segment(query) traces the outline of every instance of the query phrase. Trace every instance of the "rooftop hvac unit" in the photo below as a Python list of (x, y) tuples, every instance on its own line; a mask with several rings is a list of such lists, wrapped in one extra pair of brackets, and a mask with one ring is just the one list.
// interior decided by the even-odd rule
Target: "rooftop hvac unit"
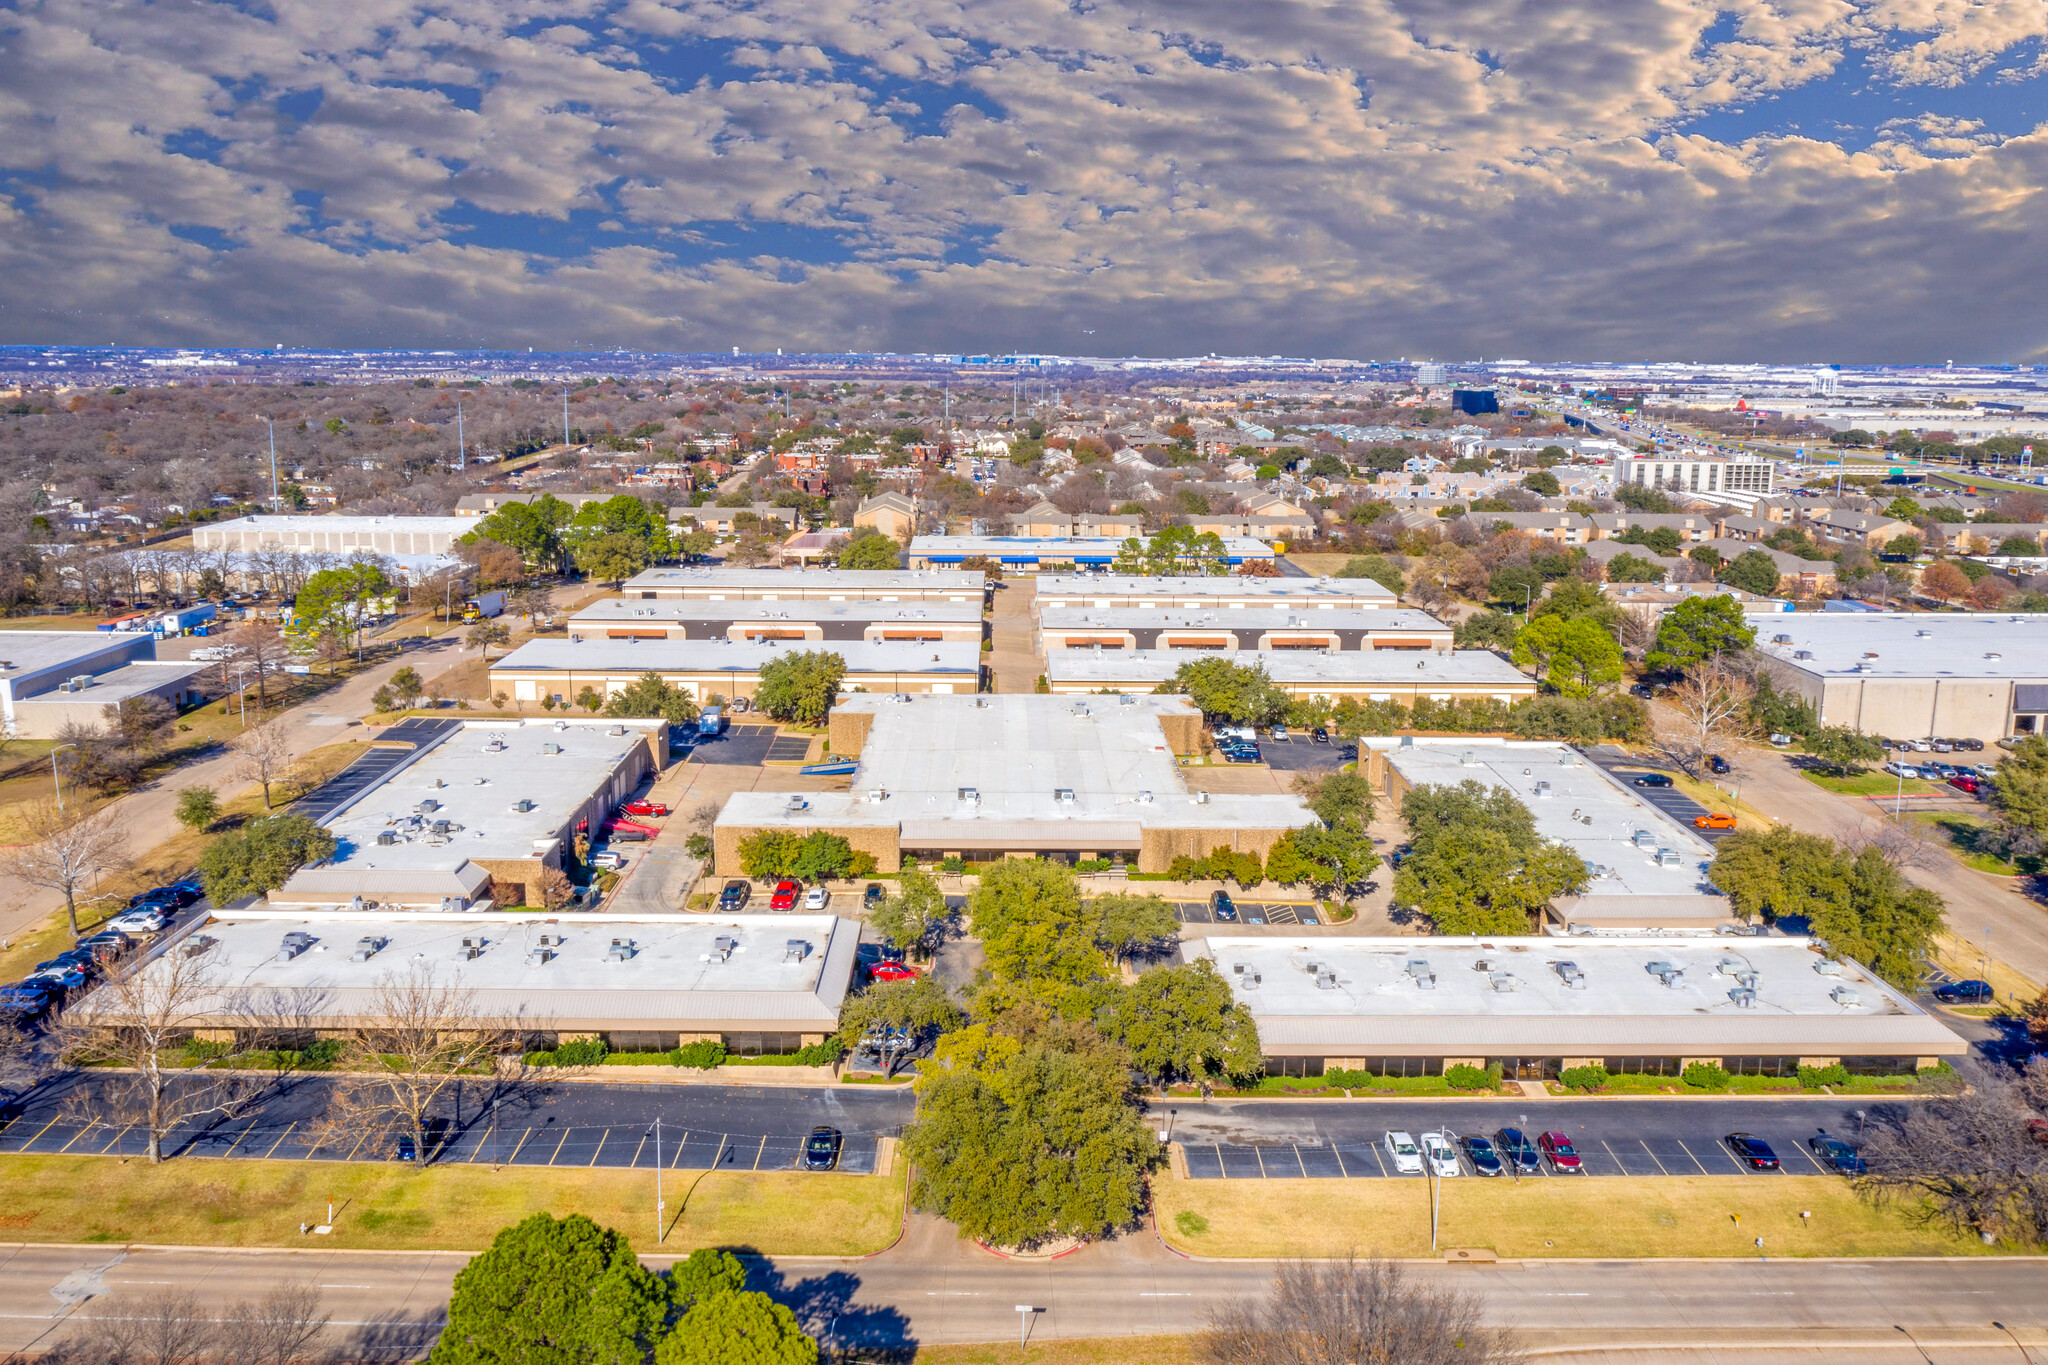
[(1073, 804), (1076, 798), (1074, 788), (1056, 788), (1053, 794), (1055, 801), (1061, 804)]
[(441, 912), (446, 913), (461, 913), (465, 911), (467, 906), (467, 898), (459, 896), (445, 896), (441, 898)]
[(494, 753), (505, 751), (508, 747), (504, 740), (494, 738), (483, 746), (483, 751)]
[(527, 961), (528, 965), (538, 967), (546, 964), (551, 961), (556, 954), (555, 950), (550, 947), (537, 947), (528, 954)]
[(1930, 638), (1932, 635), (1932, 631), (1925, 629), (1918, 629), (1916, 632), (1916, 638)]
[(1844, 966), (1839, 960), (1828, 958), (1822, 958), (1815, 962), (1814, 971), (1825, 976), (1840, 977), (1844, 975)]
[(531, 813), (535, 808), (535, 803), (530, 799), (523, 798), (512, 803), (511, 810), (516, 813)]
[(563, 752), (562, 746), (553, 742), (543, 743), (541, 752), (545, 755), (558, 755)]
[(1320, 990), (1336, 990), (1338, 983), (1335, 971), (1326, 970), (1316, 973), (1314, 980), (1316, 988)]
[(358, 940), (350, 960), (356, 962), (366, 962), (384, 946), (384, 939), (374, 936), (363, 936)]
[(1476, 757), (1474, 751), (1467, 751), (1461, 753), (1460, 761), (1462, 766), (1476, 766)]
[(556, 933), (552, 934), (544, 932), (537, 936), (537, 943), (542, 946), (549, 947), (560, 947), (564, 941), (563, 935)]
[(1665, 986), (1676, 988), (1683, 976), (1683, 968), (1668, 961), (1658, 961), (1647, 964), (1647, 969), (1650, 974), (1657, 976)]
[(1792, 643), (1793, 639), (1791, 635), (1783, 633), (1773, 635), (1773, 642), (1779, 644), (1788, 644)]
[(1840, 1006), (1854, 1006), (1860, 1003), (1860, 993), (1853, 987), (1844, 984), (1836, 986), (1830, 993), (1830, 997)]
[(94, 685), (95, 679), (93, 675), (75, 675), (69, 679), (71, 690), (76, 691), (87, 689)]
[(1575, 961), (1559, 961), (1553, 965), (1568, 989), (1583, 990), (1587, 988), (1586, 976)]
[(431, 825), (431, 832), (437, 835), (446, 835), (454, 831), (456, 827), (450, 820), (441, 819), (433, 821)]
[(1734, 977), (1748, 970), (1748, 964), (1741, 959), (1733, 957), (1722, 957), (1715, 965), (1715, 974), (1724, 977)]
[(1654, 858), (1655, 863), (1660, 866), (1675, 866), (1680, 865), (1683, 859), (1679, 851), (1668, 848), (1658, 848)]
[(1548, 799), (1553, 794), (1551, 783), (1546, 780), (1540, 780), (1535, 784), (1534, 795), (1539, 800)]
[(1137, 796), (1137, 804), (1148, 805), (1152, 804), (1154, 799), (1153, 793), (1150, 789), (1140, 790)]
[(311, 935), (302, 931), (291, 931), (284, 935), (275, 956), (276, 961), (289, 962), (310, 948), (314, 940)]
[(1238, 978), (1239, 988), (1245, 991), (1254, 991), (1259, 989), (1262, 979), (1261, 973), (1251, 970), (1245, 970)]
[[(1118, 699), (1118, 704), (1126, 706), (1135, 705), (1135, 697), (1128, 694), (1119, 694)], [(1998, 657), (1995, 655), (1988, 657)]]
[(713, 954), (719, 961), (726, 961), (738, 947), (738, 942), (736, 938), (731, 936), (719, 936), (714, 939)]
[(431, 784), (433, 788), (440, 789), (446, 787), (446, 782), (444, 778), (436, 777)]
[(811, 945), (807, 940), (793, 939), (785, 941), (783, 957), (783, 962), (801, 962), (807, 959), (811, 950)]
[(1756, 993), (1754, 989), (1747, 987), (1739, 987), (1729, 991), (1729, 998), (1737, 1008), (1754, 1009), (1756, 1004)]
[(785, 814), (799, 814), (807, 810), (810, 802), (799, 796), (791, 796), (785, 808)]
[(963, 803), (978, 803), (980, 799), (978, 788), (964, 786), (956, 789), (956, 799)]
[(377, 845), (386, 847), (395, 846), (399, 841), (398, 834), (392, 830), (384, 830), (377, 833), (376, 840)]
[(558, 732), (565, 732), (569, 727), (568, 722), (564, 720), (556, 720), (554, 723), (554, 729)]
[(1632, 834), (1631, 841), (1636, 847), (1644, 849), (1654, 849), (1656, 844), (1656, 835), (1654, 831), (1647, 829), (1638, 829)]
[(626, 728), (622, 725), (614, 725), (608, 729), (607, 734), (616, 737), (623, 737), (626, 733)]
[(415, 808), (416, 812), (423, 814), (431, 813), (440, 809), (440, 804), (437, 800), (429, 798), (418, 803)]
[(630, 939), (615, 937), (610, 940), (606, 955), (608, 961), (621, 962), (629, 960), (634, 956), (634, 948)]
[(1196, 804), (1208, 804), (1212, 795), (1207, 791), (1199, 791), (1194, 794), (1194, 800)]
[(1812, 650), (1799, 650), (1794, 652), (1794, 656), (1795, 660), (1810, 660), (1814, 657)]
[(1519, 990), (1520, 981), (1513, 973), (1502, 972), (1489, 974), (1489, 988), (1498, 993), (1511, 993)]
[(1497, 960), (1489, 957), (1479, 957), (1473, 964), (1474, 970), (1481, 972), (1490, 972), (1494, 970), (1497, 964)]

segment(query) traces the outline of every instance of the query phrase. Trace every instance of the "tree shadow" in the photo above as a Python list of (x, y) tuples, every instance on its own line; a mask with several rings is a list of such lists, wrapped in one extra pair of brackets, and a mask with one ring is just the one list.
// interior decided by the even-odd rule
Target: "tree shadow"
[(812, 1278), (791, 1280), (771, 1261), (749, 1247), (728, 1248), (747, 1265), (748, 1288), (764, 1292), (791, 1309), (803, 1330), (819, 1342), (823, 1354), (836, 1361), (872, 1362), (876, 1365), (907, 1365), (915, 1358), (919, 1344), (904, 1313), (895, 1307), (857, 1304), (860, 1276), (847, 1270), (831, 1270)]
[(420, 1359), (436, 1343), (445, 1325), (445, 1317), (437, 1310), (423, 1310), (412, 1316), (393, 1314), (351, 1327), (343, 1331), (330, 1331), (330, 1339), (340, 1338), (340, 1348), (327, 1358), (349, 1362), (353, 1365), (382, 1365), (386, 1362), (410, 1362)]

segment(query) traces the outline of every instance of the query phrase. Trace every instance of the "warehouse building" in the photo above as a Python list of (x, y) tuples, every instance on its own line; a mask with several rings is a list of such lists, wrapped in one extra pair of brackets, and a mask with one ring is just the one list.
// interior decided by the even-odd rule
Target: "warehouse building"
[[(650, 671), (702, 702), (714, 694), (728, 700), (756, 695), (762, 668), (784, 654), (813, 647), (803, 641), (709, 639), (596, 639), (533, 640), (488, 666), (491, 692), (505, 694), (518, 709), (552, 698), (557, 706), (575, 703), (586, 687), (607, 698)], [(845, 691), (971, 693), (979, 691), (983, 673), (981, 649), (975, 642), (881, 641), (824, 642), (814, 647), (839, 655), (847, 668), (841, 685)]]
[(1361, 743), (1362, 773), (1395, 806), (1415, 786), (1454, 786), (1469, 780), (1511, 792), (1533, 815), (1538, 834), (1574, 849), (1587, 864), (1593, 878), (1585, 891), (1552, 904), (1548, 918), (1565, 929), (1713, 928), (1738, 922), (1727, 899), (1705, 879), (1714, 851), (1695, 831), (1664, 814), (1630, 786), (1566, 745), (1476, 737), (1438, 738), (1371, 739)]
[[(641, 919), (603, 914), (336, 913), (313, 915), (258, 909), (216, 912), (173, 949), (196, 954), (220, 989), (190, 1011), (195, 1032), (255, 1032), (289, 1041), (334, 1035), (378, 1020), (417, 972), (437, 987), (461, 990), (479, 1022), (521, 1035), (527, 1047), (551, 1047), (570, 1038), (605, 1037), (615, 1050), (666, 1050), (688, 1042), (716, 1039), (737, 1055), (784, 1054), (822, 1042), (835, 1031), (857, 958), (860, 923), (828, 916), (754, 916)], [(94, 1022), (118, 1023), (98, 995), (82, 1005)]]
[(8, 738), (54, 738), (68, 722), (76, 721), (97, 727), (103, 724), (103, 707), (142, 695), (154, 695), (180, 708), (200, 701), (199, 678), (207, 664), (156, 660), (154, 635), (140, 632), (59, 631), (6, 631), (0, 634), (0, 716)]
[[(1333, 651), (1283, 649), (1260, 652), (1256, 661), (1275, 684), (1291, 696), (1390, 702), (1412, 706), (1419, 698), (1435, 701), (1488, 698), (1510, 704), (1536, 694), (1536, 682), (1490, 651), (1424, 651), (1376, 649)], [(1145, 693), (1172, 679), (1192, 657), (1187, 649), (1070, 649), (1048, 650), (1045, 675), (1054, 693), (1124, 692)]]
[(831, 753), (859, 761), (846, 792), (740, 792), (729, 797), (714, 826), (717, 867), (737, 868), (740, 840), (760, 830), (830, 831), (891, 867), (907, 853), (932, 860), (956, 855), (974, 861), (1029, 854), (1066, 860), (1118, 858), (1141, 872), (1165, 872), (1177, 855), (1203, 856), (1221, 846), (1265, 856), (1283, 834), (1315, 820), (1297, 796), (1271, 794), (1213, 794), (1188, 790), (1174, 755), (1200, 751), (1202, 716), (1185, 698), (1168, 696), (1064, 698), (1009, 693), (971, 697), (876, 695), (842, 697), (829, 720)]
[(248, 552), (275, 549), (346, 554), (353, 551), (414, 555), (452, 553), (457, 538), (477, 530), (474, 518), (462, 516), (355, 516), (330, 514), (315, 516), (258, 515), (194, 527), (194, 549), (205, 551), (220, 550)]
[[(971, 559), (985, 559), (1017, 572), (1059, 571), (1085, 565), (1113, 565), (1126, 541), (1113, 537), (937, 536), (915, 536), (908, 549), (908, 561), (912, 569), (956, 565)], [(1222, 538), (1223, 562), (1233, 566), (1274, 560), (1275, 552), (1267, 543), (1245, 537), (1226, 537)]]
[(566, 624), (571, 637), (598, 639), (705, 639), (809, 641), (928, 642), (980, 642), (985, 633), (983, 612), (979, 603), (859, 600), (747, 601), (714, 602), (696, 599), (603, 598), (577, 611)]
[(1856, 613), (1801, 613), (1773, 618), (1758, 628), (1757, 654), (1779, 690), (1794, 693), (1812, 705), (1822, 725), (1845, 726), (1870, 735), (1902, 739), (1965, 738), (1991, 742), (2011, 734), (2048, 733), (2048, 617), (2033, 614), (1860, 612)]
[(1267, 578), (1234, 576), (1158, 577), (1090, 573), (1078, 575), (1042, 574), (1036, 581), (1034, 611), (1066, 607), (1133, 609), (1240, 610), (1263, 607), (1324, 609), (1392, 607), (1398, 604), (1393, 591), (1375, 580), (1364, 578)]
[(1831, 958), (1806, 937), (1729, 937), (1700, 933), (1559, 938), (1323, 938), (1305, 942), (1276, 938), (1208, 938), (1183, 945), (1186, 956), (1211, 960), (1255, 1019), (1270, 1073), (1313, 1077), (1335, 1068), (1398, 1076), (1439, 1075), (1452, 1065), (1499, 1066), (1506, 1079), (1554, 1078), (1564, 1068), (1598, 1064), (1617, 1074), (1679, 1075), (1691, 1062), (1711, 1062), (1737, 1074), (1790, 1075), (1800, 1066), (1842, 1065), (1857, 1074), (1908, 1074), (1965, 1055), (1969, 1045), (1918, 1006), (1856, 963)]
[(943, 570), (844, 570), (832, 569), (790, 570), (710, 567), (649, 568), (621, 585), (624, 597), (651, 600), (671, 598), (711, 601), (850, 601), (983, 603), (987, 596), (987, 578), (981, 571)]
[(320, 819), (339, 845), (332, 859), (300, 869), (268, 897), (272, 907), (470, 910), (512, 905), (546, 906), (547, 869), (559, 869), (577, 833), (597, 830), (623, 800), (667, 761), (667, 725), (661, 720), (471, 721), (409, 751)]
[(1309, 650), (1450, 651), (1453, 643), (1453, 628), (1416, 609), (1353, 608), (1318, 610), (1310, 607), (1229, 609), (1049, 607), (1039, 609), (1038, 643), (1040, 650), (1087, 649), (1266, 651)]

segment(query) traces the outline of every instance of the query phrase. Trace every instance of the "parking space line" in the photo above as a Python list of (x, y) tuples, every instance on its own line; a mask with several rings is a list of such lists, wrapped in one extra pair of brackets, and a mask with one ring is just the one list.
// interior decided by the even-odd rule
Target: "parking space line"
[(1255, 1154), (1255, 1159), (1259, 1165), (1261, 1179), (1266, 1178), (1267, 1174), (1261, 1148), (1257, 1144), (1251, 1147)]
[(1638, 1139), (1639, 1143), (1657, 1166), (1662, 1174), (1669, 1175), (1670, 1173), (1665, 1167), (1654, 1151), (1648, 1147), (1646, 1140)]
[(1835, 1174), (1821, 1164), (1811, 1153), (1806, 1144), (1794, 1142), (1793, 1148), (1812, 1166), (1818, 1174), (1825, 1175)]
[(345, 1161), (353, 1160), (356, 1152), (362, 1145), (368, 1141), (369, 1134), (366, 1132), (359, 1139), (355, 1147), (351, 1148), (347, 1156), (342, 1159)]
[(135, 1125), (131, 1123), (119, 1130), (107, 1144), (99, 1150), (99, 1154), (104, 1155), (116, 1148), (125, 1136), (126, 1132), (131, 1130)]
[(492, 1136), (495, 1130), (495, 1123), (487, 1125), (486, 1130), (473, 1148), (470, 1156), (465, 1164), (475, 1164), (484, 1149), (485, 1145), (492, 1140)]
[(530, 1138), (533, 1130), (532, 1126), (523, 1130), (522, 1135), (513, 1152), (506, 1160), (504, 1164), (509, 1165), (516, 1163), (516, 1159), (523, 1147)]
[(292, 1121), (280, 1134), (276, 1141), (264, 1152), (264, 1158), (268, 1159), (296, 1127), (296, 1121)]
[(766, 1134), (761, 1137), (752, 1169), (758, 1171), (765, 1154), (765, 1146), (768, 1139)]
[(1350, 1173), (1343, 1160), (1340, 1148), (1333, 1144), (1330, 1149), (1335, 1157), (1342, 1178), (1350, 1178)]
[(631, 1159), (628, 1164), (628, 1168), (637, 1168), (639, 1158), (647, 1143), (649, 1134), (643, 1131)]
[[(1705, 1166), (1682, 1140), (1683, 1139), (1673, 1139), (1699, 1169), (1701, 1174), (1708, 1174)], [(1738, 1162), (1738, 1171), (1740, 1166)]]
[(1369, 1148), (1380, 1171), (1380, 1175), (1384, 1177), (1388, 1175), (1380, 1150), (1380, 1144), (1374, 1143)]
[(99, 1123), (96, 1119), (89, 1119), (86, 1125), (59, 1149), (57, 1154), (64, 1154)]
[(231, 1157), (233, 1153), (255, 1128), (258, 1120), (252, 1119), (251, 1123), (243, 1131), (222, 1154), (222, 1158)]
[(593, 1152), (593, 1156), (588, 1164), (593, 1167), (596, 1165), (609, 1134), (609, 1127), (601, 1129), (599, 1142)]
[(573, 1126), (568, 1126), (563, 1129), (557, 1144), (546, 1164), (552, 1168), (566, 1142), (567, 1137), (573, 1130)]

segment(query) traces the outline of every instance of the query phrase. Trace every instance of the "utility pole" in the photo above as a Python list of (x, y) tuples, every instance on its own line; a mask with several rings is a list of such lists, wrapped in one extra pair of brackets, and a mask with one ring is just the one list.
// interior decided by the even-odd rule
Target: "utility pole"
[(272, 501), (272, 509), (274, 513), (280, 509), (274, 431), (274, 425), (271, 419), (265, 417), (266, 425), (269, 430), (270, 462), (273, 487)]
[(463, 432), (463, 417), (461, 404), (458, 399), (458, 470), (466, 470), (466, 447)]
[(570, 444), (569, 427), (569, 387), (565, 384), (563, 392), (563, 405), (564, 441), (565, 447)]

